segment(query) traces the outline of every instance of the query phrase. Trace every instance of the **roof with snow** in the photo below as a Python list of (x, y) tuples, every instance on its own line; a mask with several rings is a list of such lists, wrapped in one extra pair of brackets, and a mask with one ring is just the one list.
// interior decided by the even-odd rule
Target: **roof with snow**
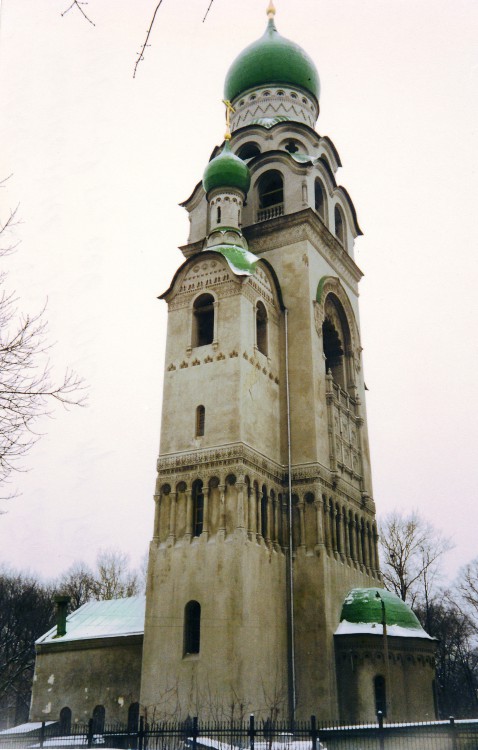
[(131, 597), (109, 600), (88, 602), (69, 615), (66, 621), (66, 634), (60, 637), (56, 635), (57, 630), (56, 626), (50, 630), (36, 641), (37, 646), (49, 643), (62, 643), (97, 638), (108, 638), (121, 636), (142, 635), (144, 631), (145, 605), (145, 595)]
[(422, 638), (433, 640), (423, 629), (417, 617), (403, 600), (393, 593), (384, 589), (374, 588), (357, 588), (350, 591), (345, 598), (342, 608), (340, 623), (334, 635), (347, 635), (365, 633), (376, 635), (383, 635), (382, 623), (384, 614), (387, 627), (387, 634), (391, 636)]

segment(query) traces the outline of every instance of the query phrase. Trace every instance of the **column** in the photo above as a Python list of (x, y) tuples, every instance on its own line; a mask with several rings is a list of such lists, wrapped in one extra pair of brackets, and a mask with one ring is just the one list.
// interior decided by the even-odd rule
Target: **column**
[(170, 543), (174, 543), (176, 536), (176, 509), (177, 493), (172, 491), (169, 494), (170, 503), (169, 522), (169, 539)]
[(185, 493), (186, 499), (186, 526), (185, 541), (188, 542), (191, 540), (193, 531), (193, 516), (192, 497), (190, 489), (186, 489)]

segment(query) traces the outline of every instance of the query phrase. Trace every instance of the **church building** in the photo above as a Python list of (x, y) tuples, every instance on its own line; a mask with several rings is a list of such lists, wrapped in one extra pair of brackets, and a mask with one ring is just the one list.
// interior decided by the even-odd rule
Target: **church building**
[[(266, 32), (239, 55), (227, 73), (224, 94), (228, 123), (224, 143), (216, 147), (201, 179), (183, 205), (190, 217), (190, 234), (182, 250), (185, 260), (160, 298), (169, 306), (160, 451), (157, 466), (154, 530), (150, 548), (140, 683), (128, 699), (148, 718), (272, 716), (317, 717), (322, 720), (372, 720), (380, 709), (394, 720), (433, 718), (434, 645), (406, 605), (383, 589), (379, 565), (366, 413), (357, 290), (362, 274), (354, 259), (354, 240), (362, 232), (348, 191), (335, 181), (341, 158), (329, 137), (316, 133), (321, 83), (313, 61), (298, 45), (278, 34), (273, 4), (269, 5)], [(42, 700), (34, 700), (40, 717)]]

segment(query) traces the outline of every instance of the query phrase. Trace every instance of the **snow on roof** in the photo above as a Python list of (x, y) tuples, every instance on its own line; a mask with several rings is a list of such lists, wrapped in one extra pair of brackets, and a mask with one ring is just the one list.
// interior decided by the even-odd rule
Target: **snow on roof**
[[(367, 634), (374, 635), (383, 636), (383, 628), (382, 624), (376, 623), (351, 623), (346, 620), (342, 620), (335, 632), (335, 635)], [(420, 638), (430, 640), (437, 640), (430, 636), (422, 629), (408, 628), (397, 625), (387, 625), (387, 636), (415, 638)]]
[(35, 644), (58, 643), (96, 638), (105, 638), (119, 636), (140, 635), (144, 633), (145, 602), (145, 595), (109, 600), (88, 602), (69, 615), (66, 622), (66, 635), (59, 637), (55, 636), (58, 628), (54, 627), (37, 640)]
[[(42, 722), (29, 722), (13, 727), (9, 729), (0, 731), (0, 735), (20, 734), (27, 733), (39, 730), (42, 726)], [(51, 721), (46, 721), (44, 726), (49, 726), (57, 722)]]

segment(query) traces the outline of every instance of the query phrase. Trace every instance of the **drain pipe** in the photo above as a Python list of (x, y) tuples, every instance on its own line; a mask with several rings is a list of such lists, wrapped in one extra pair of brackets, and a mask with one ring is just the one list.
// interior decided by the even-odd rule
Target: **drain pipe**
[(285, 365), (287, 428), (288, 475), (288, 521), (289, 529), (288, 552), (288, 566), (287, 573), (289, 609), (288, 615), (289, 634), (288, 632), (289, 647), (290, 691), (289, 699), (290, 707), (290, 717), (292, 722), (295, 722), (296, 704), (296, 680), (295, 657), (295, 636), (294, 603), (293, 558), (293, 524), (292, 501), (292, 486), (291, 439), (290, 400), (289, 377), (288, 327), (288, 310), (284, 307), (285, 317)]

